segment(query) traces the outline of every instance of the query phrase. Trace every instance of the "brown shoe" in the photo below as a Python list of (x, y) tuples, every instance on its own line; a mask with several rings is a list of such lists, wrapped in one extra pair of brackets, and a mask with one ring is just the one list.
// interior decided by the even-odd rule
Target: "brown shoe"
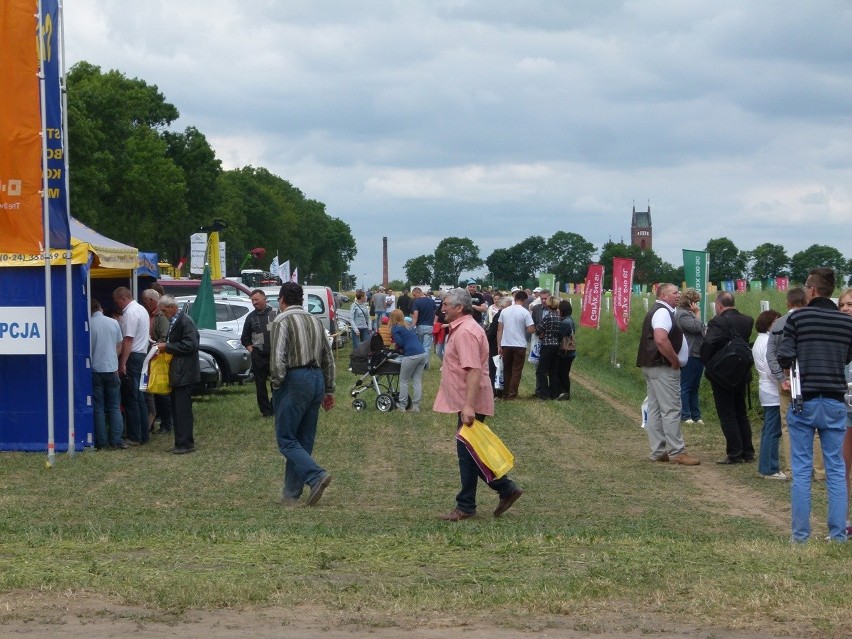
[(457, 508), (455, 508), (448, 513), (449, 514), (439, 516), (440, 520), (455, 522), (474, 517), (476, 513), (469, 513), (462, 511)]
[(494, 517), (498, 517), (508, 510), (513, 504), (519, 498), (523, 495), (523, 489), (518, 488), (504, 498), (501, 498), (497, 508), (493, 512)]
[(651, 461), (658, 462), (667, 462), (670, 460), (669, 455), (665, 452), (664, 452), (658, 457), (650, 457)]
[(312, 486), (308, 497), (306, 501), (306, 506), (314, 506), (320, 499), (324, 491), (331, 482), (331, 478), (330, 474), (326, 473)]
[(692, 466), (700, 465), (700, 460), (685, 453), (682, 453), (676, 456), (672, 456), (669, 461), (674, 464), (679, 464), (683, 465)]

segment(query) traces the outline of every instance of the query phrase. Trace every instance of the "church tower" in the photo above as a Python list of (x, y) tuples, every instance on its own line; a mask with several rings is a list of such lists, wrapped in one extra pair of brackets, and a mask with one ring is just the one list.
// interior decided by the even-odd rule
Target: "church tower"
[(633, 208), (631, 228), (631, 244), (639, 247), (643, 250), (652, 250), (652, 227), (650, 205), (648, 205), (648, 210), (644, 212), (636, 210), (635, 204)]

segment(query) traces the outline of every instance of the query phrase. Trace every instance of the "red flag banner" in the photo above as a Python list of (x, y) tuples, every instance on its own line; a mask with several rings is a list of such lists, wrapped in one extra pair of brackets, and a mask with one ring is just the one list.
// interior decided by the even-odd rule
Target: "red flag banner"
[(776, 282), (776, 289), (780, 291), (787, 291), (789, 287), (789, 278), (787, 277), (780, 276), (775, 278)]
[(613, 316), (620, 331), (628, 331), (632, 292), (632, 283), (635, 263), (633, 259), (625, 258), (614, 258), (613, 263)]
[(736, 291), (739, 292), (745, 292), (747, 289), (747, 283), (745, 279), (737, 279), (736, 282)]
[(43, 241), (42, 200), (42, 151), (39, 79), (39, 60), (37, 46), (37, 6), (35, 0), (4, 0), (0, 6), (0, 91), (0, 103), (0, 252), (38, 254)]
[(590, 264), (588, 268), (584, 289), (582, 304), (582, 311), (580, 325), (583, 326), (598, 329), (600, 321), (604, 270), (603, 265)]

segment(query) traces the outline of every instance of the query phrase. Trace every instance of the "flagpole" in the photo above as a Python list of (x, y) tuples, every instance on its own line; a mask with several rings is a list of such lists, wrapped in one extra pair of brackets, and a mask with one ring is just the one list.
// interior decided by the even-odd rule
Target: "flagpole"
[[(66, 298), (67, 372), (68, 414), (68, 439), (69, 443), (68, 454), (72, 458), (76, 452), (76, 426), (74, 396), (74, 337), (73, 324), (74, 320), (72, 292), (72, 251), (69, 234), (69, 244), (65, 252)], [(63, 151), (63, 165), (65, 191), (66, 213), (70, 221), (70, 185), (68, 169), (69, 165), (67, 135), (68, 130), (67, 111), (67, 89), (64, 63), (65, 59), (65, 50), (63, 4), (62, 0), (58, 2), (57, 16), (59, 21), (60, 65), (59, 81), (60, 85), (62, 117), (61, 147)], [(89, 317), (87, 308), (85, 317)]]
[(53, 364), (53, 330), (51, 300), (51, 260), (49, 207), (47, 145), (47, 125), (45, 75), (45, 39), (42, 0), (37, 0), (37, 21), (39, 67), (38, 71), (41, 115), (42, 157), (42, 184), (43, 248), (45, 275), (45, 331), (46, 353), (48, 452), (47, 466), (52, 467), (55, 462), (55, 424)]

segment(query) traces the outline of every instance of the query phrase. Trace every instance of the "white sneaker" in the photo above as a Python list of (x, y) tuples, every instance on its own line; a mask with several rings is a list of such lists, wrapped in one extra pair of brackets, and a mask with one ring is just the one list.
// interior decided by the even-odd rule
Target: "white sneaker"
[(694, 422), (691, 418), (686, 420), (682, 423), (687, 424), (693, 424)]
[(766, 474), (760, 475), (765, 479), (779, 480), (786, 481), (787, 477), (785, 473), (779, 471), (775, 473), (771, 474)]
[(703, 419), (698, 418), (700, 419), (696, 420), (695, 421), (696, 424), (704, 425), (704, 423)]
[(397, 410), (400, 412), (406, 412), (406, 408), (400, 403), (396, 403), (395, 408)]

